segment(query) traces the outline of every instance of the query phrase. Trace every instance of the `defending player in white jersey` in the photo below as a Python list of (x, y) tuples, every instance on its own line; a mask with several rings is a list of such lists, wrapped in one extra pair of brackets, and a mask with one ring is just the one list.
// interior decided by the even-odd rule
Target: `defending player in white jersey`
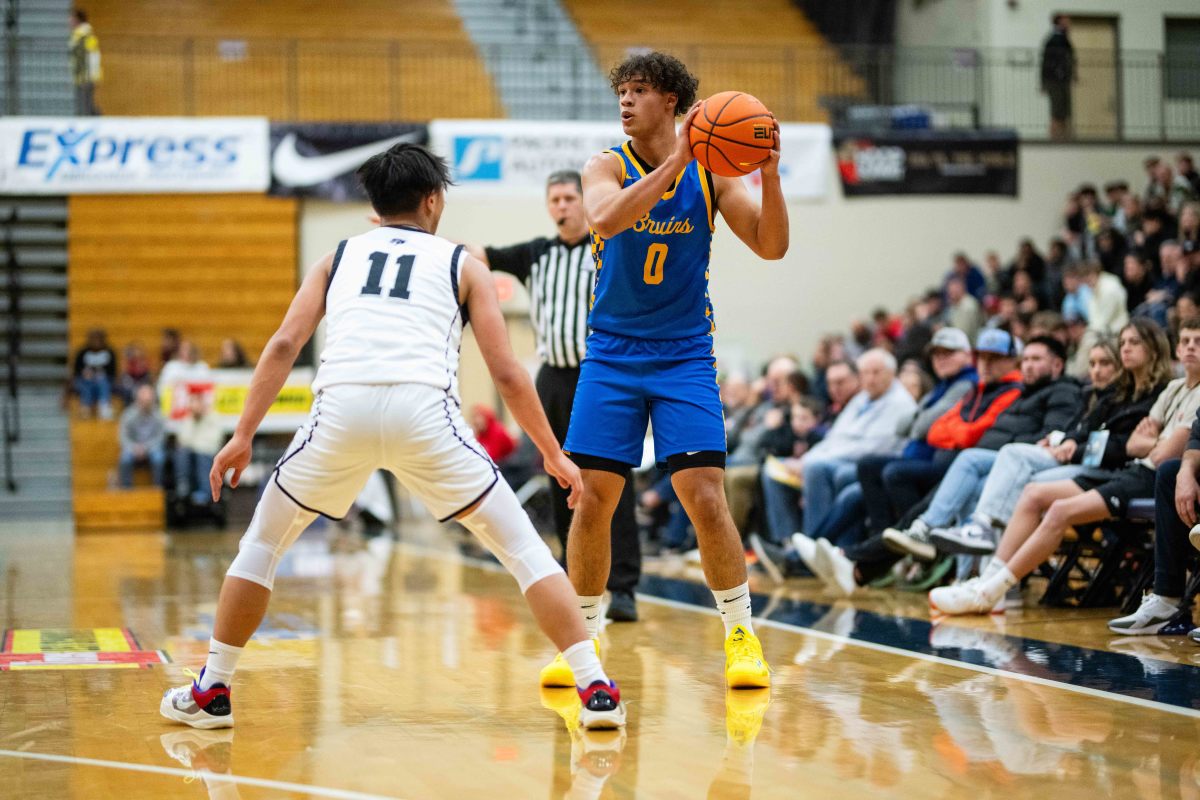
[(371, 473), (387, 468), (441, 520), (456, 519), (480, 539), (515, 577), (541, 628), (571, 662), (582, 704), (580, 723), (589, 729), (622, 726), (626, 715), (616, 684), (608, 679), (580, 617), (573, 588), (461, 414), (457, 388), (458, 356), (462, 329), (469, 319), (495, 384), (516, 419), (542, 453), (547, 472), (570, 492), (572, 508), (581, 490), (580, 472), (561, 452), (527, 373), (513, 356), (489, 269), (459, 246), (435, 236), (449, 180), (445, 162), (422, 147), (402, 143), (368, 160), (357, 173), (381, 221), (380, 228), (342, 242), (307, 274), (280, 327), (267, 344), (255, 370), (245, 408), (231, 441), (216, 456), (210, 477), (213, 497), (219, 497), (224, 475), (231, 469), (233, 488), (251, 459), (251, 439), (317, 324), (327, 317), (327, 343), (314, 384), (315, 399), (311, 416), (275, 468), (222, 587), (206, 666), (192, 684), (166, 691), (159, 708), (163, 716), (201, 729), (233, 726), (230, 684), (242, 649), (265, 615), (279, 558), (318, 514), (343, 517)]

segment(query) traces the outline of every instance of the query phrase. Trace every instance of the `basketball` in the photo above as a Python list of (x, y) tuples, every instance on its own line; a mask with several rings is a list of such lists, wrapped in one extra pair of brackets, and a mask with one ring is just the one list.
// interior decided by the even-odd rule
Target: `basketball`
[(715, 94), (703, 101), (701, 109), (693, 120), (690, 132), (690, 144), (693, 155), (700, 164), (714, 174), (726, 177), (736, 177), (752, 173), (766, 160), (774, 146), (773, 129), (773, 118), (766, 106), (753, 96), (742, 92), (727, 91)]

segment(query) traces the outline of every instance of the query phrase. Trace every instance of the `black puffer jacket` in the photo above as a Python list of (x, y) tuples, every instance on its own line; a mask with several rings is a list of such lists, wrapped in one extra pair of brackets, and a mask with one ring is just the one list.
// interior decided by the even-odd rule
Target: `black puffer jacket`
[[(1114, 388), (1098, 391), (1095, 403), (1088, 412), (1080, 416), (1065, 438), (1076, 441), (1078, 446), (1071, 462), (1081, 464), (1091, 432), (1108, 429), (1109, 435), (1100, 466), (1103, 469), (1119, 469), (1129, 461), (1126, 449), (1130, 436), (1140, 421), (1148, 415), (1154, 403), (1166, 386), (1165, 382), (1132, 398), (1115, 396)], [(1085, 406), (1093, 390), (1085, 388), (1082, 397)]]
[(1064, 376), (1057, 379), (1046, 378), (1032, 384), (1024, 386), (1020, 397), (997, 418), (994, 426), (983, 435), (976, 447), (996, 450), (1008, 443), (1035, 443), (1055, 430), (1064, 431), (1068, 430), (1082, 407), (1081, 384), (1073, 378)]

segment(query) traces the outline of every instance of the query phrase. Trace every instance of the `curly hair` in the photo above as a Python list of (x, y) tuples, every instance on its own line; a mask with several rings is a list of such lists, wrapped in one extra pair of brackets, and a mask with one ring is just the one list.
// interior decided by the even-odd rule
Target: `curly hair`
[(643, 80), (659, 92), (676, 94), (677, 99), (675, 111), (677, 116), (686, 113), (695, 102), (699, 80), (691, 74), (683, 63), (673, 56), (659, 51), (632, 55), (612, 69), (609, 75), (611, 87), (615, 93), (621, 84), (633, 80)]

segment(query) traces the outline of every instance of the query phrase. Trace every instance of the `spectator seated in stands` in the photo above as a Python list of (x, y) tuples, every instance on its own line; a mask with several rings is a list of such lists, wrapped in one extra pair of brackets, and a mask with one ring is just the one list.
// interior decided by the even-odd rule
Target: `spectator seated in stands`
[(248, 359), (240, 343), (232, 338), (227, 338), (221, 341), (217, 366), (221, 369), (230, 369), (247, 368), (253, 366)]
[(956, 278), (961, 280), (967, 293), (971, 295), (981, 304), (987, 295), (987, 279), (983, 272), (971, 262), (964, 252), (956, 252), (953, 257), (952, 266), (943, 280), (942, 293), (946, 296), (950, 281)]
[(107, 342), (106, 333), (98, 328), (88, 332), (86, 343), (76, 354), (73, 369), (73, 389), (78, 394), (80, 402), (79, 417), (86, 419), (97, 413), (101, 419), (112, 419), (111, 397), (116, 376), (116, 355)]
[(1102, 476), (1081, 475), (1072, 480), (1027, 485), (996, 550), (981, 576), (961, 585), (937, 588), (930, 592), (931, 607), (950, 615), (989, 613), (1003, 600), (1005, 593), (1055, 552), (1068, 527), (1125, 517), (1133, 499), (1152, 497), (1155, 489), (1155, 471), (1159, 464), (1181, 457), (1200, 406), (1200, 319), (1192, 318), (1182, 324), (1176, 353), (1184, 368), (1185, 376), (1171, 382), (1158, 398), (1148, 416), (1142, 420), (1128, 440), (1125, 453), (1132, 459), (1122, 471)]
[(498, 419), (494, 411), (490, 408), (482, 404), (476, 404), (472, 410), (471, 423), (475, 436), (493, 462), (500, 465), (513, 454), (516, 449), (516, 442), (510, 433)]
[(969, 437), (977, 433), (978, 428), (949, 414), (938, 421), (931, 432), (930, 441), (941, 446), (969, 448), (959, 453), (939, 485), (927, 509), (905, 530), (891, 528), (883, 532), (883, 542), (897, 552), (929, 561), (937, 556), (929, 537), (933, 530), (965, 522), (1003, 445), (1013, 442), (1035, 443), (1057, 431), (1066, 431), (1077, 415), (1081, 404), (1080, 383), (1063, 375), (1067, 349), (1056, 339), (1044, 336), (1032, 340), (1023, 351), (1021, 364), (1022, 388), (1019, 396), (985, 431), (971, 447)]
[(1131, 322), (1121, 331), (1118, 347), (1107, 339), (1091, 347), (1089, 377), (1080, 414), (1058, 443), (1057, 436), (1044, 438), (1035, 445), (1014, 442), (1001, 448), (969, 521), (964, 526), (932, 531), (931, 540), (940, 552), (970, 555), (991, 555), (1015, 508), (1024, 487), (1029, 483), (1071, 479), (1082, 474), (1096, 476), (1114, 472), (1127, 463), (1126, 442), (1169, 382), (1172, 368), (1170, 347), (1164, 331), (1149, 319), (1139, 318)]
[(211, 502), (209, 476), (215, 455), (224, 444), (225, 434), (205, 395), (197, 392), (190, 395), (188, 413), (180, 422), (175, 436), (176, 442), (174, 461), (176, 491), (178, 498), (188, 498), (195, 505), (205, 505)]
[(159, 377), (157, 388), (159, 396), (172, 397), (178, 386), (194, 383), (204, 383), (210, 379), (210, 369), (208, 364), (203, 361), (199, 350), (193, 342), (185, 339), (181, 341), (175, 357), (164, 365)]
[[(794, 443), (788, 417), (792, 404), (800, 398), (797, 389), (803, 376), (793, 378), (798, 372), (796, 362), (790, 357), (782, 356), (772, 359), (767, 365), (760, 393), (761, 399), (749, 414), (738, 436), (736, 448), (731, 450), (725, 475), (725, 488), (731, 514), (739, 531), (748, 531), (751, 523), (751, 516), (757, 506), (759, 475), (765, 457), (771, 455), (786, 457), (792, 455)], [(831, 366), (832, 373), (836, 379), (842, 368)], [(857, 375), (851, 378), (856, 384)]]
[(916, 403), (896, 377), (897, 365), (893, 356), (882, 349), (872, 349), (860, 356), (857, 365), (862, 389), (848, 404), (821, 442), (798, 459), (780, 464), (783, 473), (763, 470), (763, 486), (769, 538), (776, 542), (783, 541), (801, 527), (799, 483), (803, 490), (804, 503), (803, 526), (815, 535), (857, 536), (855, 521), (861, 523), (861, 494), (857, 489), (857, 461), (868, 454), (897, 452), (902, 441), (897, 432), (901, 422), (912, 418)]
[(121, 449), (119, 467), (121, 488), (133, 487), (133, 471), (136, 466), (148, 465), (152, 473), (154, 485), (162, 486), (162, 474), (165, 457), (164, 445), (166, 433), (163, 418), (157, 406), (157, 400), (153, 387), (144, 384), (136, 391), (134, 404), (125, 410), (120, 419), (119, 434)]
[(983, 325), (985, 320), (983, 311), (979, 301), (966, 290), (965, 282), (957, 277), (951, 277), (946, 282), (945, 289), (947, 306), (945, 314), (945, 320), (948, 326), (961, 330), (971, 339)]
[(1134, 250), (1127, 253), (1124, 258), (1122, 277), (1127, 296), (1126, 306), (1131, 314), (1136, 314), (1136, 311), (1146, 300), (1155, 287), (1152, 262), (1146, 258), (1138, 251)]
[(1188, 564), (1195, 556), (1188, 543), (1200, 548), (1200, 485), (1197, 480), (1200, 463), (1200, 414), (1193, 422), (1182, 459), (1171, 459), (1161, 463), (1156, 471), (1155, 488), (1154, 577), (1152, 591), (1145, 594), (1140, 606), (1133, 614), (1110, 621), (1108, 626), (1111, 631), (1123, 635), (1188, 635), (1193, 642), (1200, 645), (1200, 629), (1193, 624), (1191, 598), (1185, 598)]
[(132, 403), (137, 390), (142, 385), (153, 384), (153, 378), (150, 369), (150, 365), (145, 350), (139, 342), (133, 342), (124, 347), (122, 368), (113, 392), (121, 399), (126, 408)]

